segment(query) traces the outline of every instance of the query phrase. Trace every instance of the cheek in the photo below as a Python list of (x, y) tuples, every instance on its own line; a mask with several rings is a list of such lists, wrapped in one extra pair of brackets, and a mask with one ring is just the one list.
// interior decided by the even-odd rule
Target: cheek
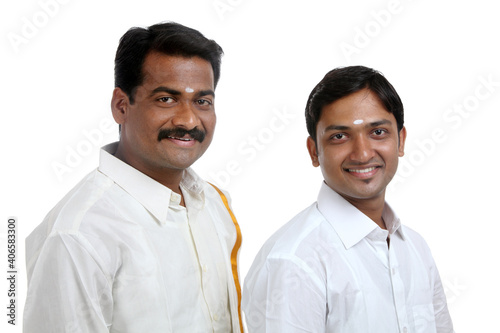
[(395, 169), (397, 168), (398, 163), (400, 155), (397, 145), (396, 146), (388, 147), (382, 151), (380, 152), (386, 164), (386, 166)]
[(214, 130), (216, 125), (216, 116), (214, 112), (212, 113), (202, 114), (200, 117), (200, 119), (204, 128), (207, 133), (207, 135), (213, 135)]
[(345, 159), (345, 153), (338, 147), (335, 148), (330, 146), (325, 149), (319, 146), (319, 152), (318, 159), (320, 164), (327, 170), (333, 171), (338, 169), (339, 171), (342, 167), (343, 162)]
[(131, 113), (132, 118), (131, 121), (132, 121), (134, 126), (138, 128), (143, 128), (145, 129), (151, 126), (151, 124), (155, 122), (154, 121), (155, 115), (151, 112), (149, 107), (141, 104), (136, 106)]
[(142, 120), (142, 124), (145, 131), (144, 133), (149, 133), (153, 135), (157, 136), (160, 130), (165, 129), (172, 128), (173, 126), (171, 122), (172, 120), (172, 115), (165, 110), (156, 110), (156, 112), (151, 112), (155, 110), (151, 110), (150, 112), (145, 112), (144, 116)]

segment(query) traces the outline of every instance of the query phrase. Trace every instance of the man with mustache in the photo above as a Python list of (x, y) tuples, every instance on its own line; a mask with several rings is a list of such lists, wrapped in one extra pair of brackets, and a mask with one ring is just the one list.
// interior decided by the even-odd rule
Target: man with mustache
[(243, 302), (249, 332), (299, 333), (452, 333), (453, 329), (442, 284), (435, 264), (427, 245), (420, 235), (403, 225), (385, 200), (386, 188), (397, 170), (398, 158), (403, 156), (406, 134), (402, 101), (392, 85), (377, 71), (360, 65), (331, 70), (312, 91), (306, 104), (307, 146), (313, 166), (320, 167), (324, 178), (317, 201), (301, 212), (268, 240), (257, 256), (245, 280)]
[(146, 28), (131, 28), (120, 40), (115, 59), (115, 84), (111, 104), (113, 117), (120, 126), (120, 141), (101, 148), (99, 167), (75, 187), (48, 215), (27, 239), (27, 266), (29, 286), (24, 315), (24, 332), (243, 332), (239, 310), (240, 292), (237, 264), (241, 235), (227, 198), (220, 190), (199, 178), (190, 167), (206, 151), (212, 140), (216, 121), (215, 108), (215, 89), (220, 75), (221, 47), (195, 30), (175, 23), (162, 23)]

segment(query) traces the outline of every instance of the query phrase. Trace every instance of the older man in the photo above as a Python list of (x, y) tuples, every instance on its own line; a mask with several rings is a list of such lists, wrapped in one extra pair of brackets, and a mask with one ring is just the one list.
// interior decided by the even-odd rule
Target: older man
[(196, 30), (174, 23), (162, 23), (146, 28), (132, 28), (121, 38), (115, 61), (115, 87), (111, 104), (113, 117), (120, 126), (120, 141), (102, 148), (99, 167), (79, 183), (48, 215), (27, 239), (27, 262), (29, 287), (24, 316), (24, 332), (242, 332), (242, 325), (239, 313), (240, 289), (238, 278), (237, 259), (241, 238), (238, 226), (223, 192), (200, 179), (190, 167), (206, 150), (211, 143), (216, 122), (214, 91), (219, 78), (222, 50), (216, 42), (209, 40)]

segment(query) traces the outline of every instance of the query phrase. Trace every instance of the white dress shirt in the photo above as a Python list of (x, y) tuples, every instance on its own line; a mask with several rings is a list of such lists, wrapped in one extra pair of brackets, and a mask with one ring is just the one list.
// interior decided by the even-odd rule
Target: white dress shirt
[[(452, 333), (453, 329), (439, 275), (429, 249), (422, 237), (412, 230), (401, 225), (399, 220), (387, 204), (382, 215), (388, 230), (383, 230), (371, 220), (329, 187), (323, 183), (316, 203), (304, 210), (278, 231), (267, 241), (257, 256), (245, 279), (242, 304), (249, 332), (292, 333), (296, 332), (361, 333), (435, 333)], [(390, 236), (390, 247), (386, 241)]]
[(180, 206), (181, 196), (113, 156), (117, 143), (102, 148), (99, 168), (82, 180), (48, 215), (26, 240), (27, 250), (28, 293), (24, 313), (24, 332), (87, 332), (91, 333), (110, 332), (144, 333), (165, 332), (239, 332), (237, 274), (235, 278), (230, 256), (237, 239), (236, 226), (217, 191), (201, 179), (190, 169), (185, 170), (181, 185), (186, 207)]

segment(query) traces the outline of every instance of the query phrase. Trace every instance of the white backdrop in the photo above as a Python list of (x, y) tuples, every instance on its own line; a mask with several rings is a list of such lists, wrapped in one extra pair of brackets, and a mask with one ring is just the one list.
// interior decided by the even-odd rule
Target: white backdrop
[(119, 38), (129, 28), (170, 20), (195, 28), (219, 43), (225, 51), (216, 102), (218, 121), (214, 141), (208, 151), (193, 167), (199, 174), (229, 191), (244, 237), (240, 259), (241, 273), (244, 277), (262, 243), (278, 228), (315, 199), (322, 179), (320, 170), (312, 167), (305, 146), (307, 133), (303, 113), (308, 94), (329, 69), (340, 66), (360, 64), (380, 70), (397, 89), (405, 106), (408, 135), (406, 152), (387, 198), (405, 223), (422, 234), (429, 243), (440, 270), (457, 332), (498, 332), (496, 317), (500, 312), (499, 262), (500, 246), (497, 241), (500, 220), (495, 207), (498, 203), (500, 182), (495, 168), (500, 164), (497, 129), (500, 122), (500, 57), (498, 12), (490, 0), (462, 1), (396, 0), (321, 1), (259, 0), (151, 0), (135, 1), (23, 0), (0, 3), (2, 96), (0, 218), (2, 268), (7, 272), (6, 234), (8, 217), (17, 216), (17, 326), (7, 324), (7, 279), (1, 278), (2, 332), (21, 332), (22, 312), (26, 290), (24, 239), (54, 205), (86, 174), (97, 166), (99, 147), (118, 138), (118, 130), (112, 120), (109, 104), (113, 87), (113, 60)]

